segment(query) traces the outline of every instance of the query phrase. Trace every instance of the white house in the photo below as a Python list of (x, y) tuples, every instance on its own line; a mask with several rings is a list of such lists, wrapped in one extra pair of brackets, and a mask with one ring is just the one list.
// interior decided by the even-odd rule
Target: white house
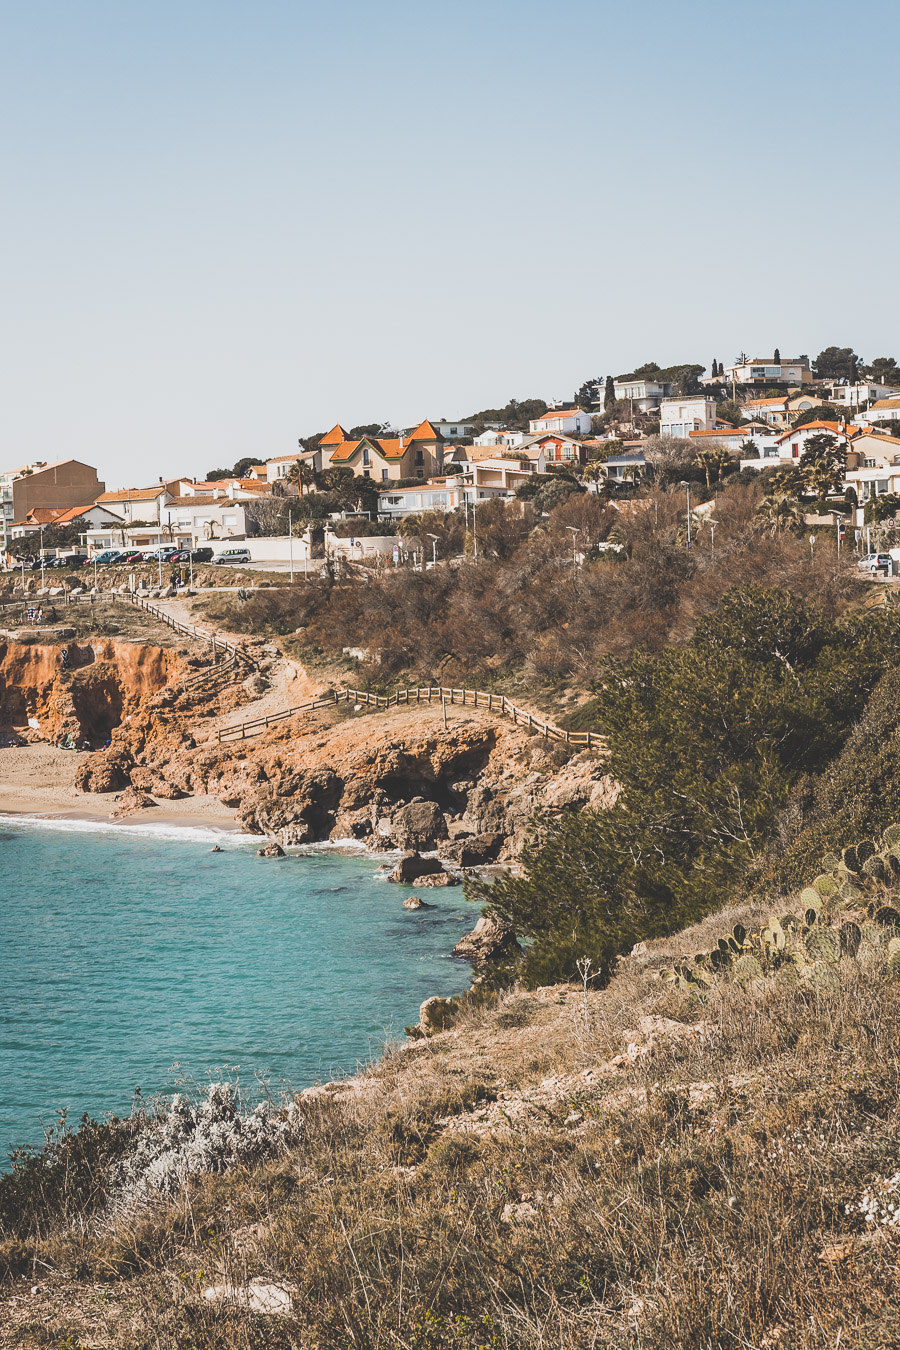
[(245, 504), (228, 496), (210, 496), (186, 495), (173, 498), (162, 507), (160, 523), (164, 531), (170, 531), (180, 537), (189, 536), (191, 547), (208, 541), (245, 537), (247, 529)]
[(665, 398), (660, 401), (660, 435), (681, 438), (685, 438), (693, 431), (715, 430), (717, 425), (715, 398), (704, 395)]
[(168, 484), (160, 482), (152, 487), (136, 489), (127, 489), (103, 493), (95, 499), (95, 505), (108, 509), (128, 525), (138, 522), (160, 523), (162, 506), (173, 496), (176, 483)]
[(803, 357), (783, 360), (779, 357), (777, 361), (773, 358), (759, 358), (738, 362), (725, 370), (725, 375), (728, 380), (741, 385), (774, 384), (798, 385), (812, 382), (813, 377), (807, 357)]
[(435, 429), (447, 440), (457, 440), (471, 437), (475, 430), (475, 425), (462, 422), (452, 422), (431, 420), (430, 424)]
[(900, 387), (867, 382), (851, 384), (845, 382), (832, 384), (827, 401), (857, 412), (865, 404), (871, 404), (884, 399), (893, 399), (900, 395)]
[(525, 441), (527, 433), (502, 429), (486, 429), (473, 439), (473, 444), (477, 446), (490, 447), (515, 447), (520, 445)]
[(670, 383), (662, 383), (644, 378), (633, 378), (626, 376), (614, 381), (614, 389), (616, 400), (628, 400), (634, 410), (645, 412), (653, 411), (659, 407), (662, 400), (671, 394), (672, 388)]
[(587, 434), (591, 433), (591, 414), (580, 409), (560, 409), (548, 411), (540, 417), (530, 420), (529, 425), (530, 432), (534, 435), (553, 432), (572, 435)]
[(463, 504), (462, 483), (454, 479), (436, 479), (414, 487), (389, 489), (379, 493), (378, 504), (379, 515), (396, 518), (428, 511), (449, 511), (457, 509)]
[(858, 420), (870, 424), (882, 421), (900, 421), (900, 397), (880, 398), (873, 402), (867, 410), (858, 414)]

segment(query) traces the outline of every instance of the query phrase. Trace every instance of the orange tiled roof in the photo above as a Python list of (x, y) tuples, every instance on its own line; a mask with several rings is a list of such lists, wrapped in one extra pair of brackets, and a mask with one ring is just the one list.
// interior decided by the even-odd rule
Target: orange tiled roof
[(787, 439), (802, 432), (813, 431), (823, 431), (835, 435), (842, 436), (849, 440), (860, 434), (863, 429), (856, 426), (843, 427), (839, 422), (821, 420), (809, 422), (784, 432), (776, 439), (780, 441)]
[(575, 417), (579, 415), (588, 416), (585, 410), (577, 408), (567, 409), (550, 410), (544, 414), (537, 418), (531, 419), (536, 423)]
[(336, 445), (348, 439), (346, 431), (340, 424), (336, 424), (331, 430), (321, 437), (319, 444), (321, 446)]
[(742, 428), (727, 427), (713, 430), (693, 430), (688, 433), (689, 438), (698, 438), (702, 437), (721, 438), (740, 434), (748, 429)]
[(432, 424), (426, 419), (409, 435), (409, 441), (420, 440), (432, 440), (439, 441), (443, 440), (442, 434), (436, 430)]
[(95, 504), (102, 504), (108, 501), (120, 501), (153, 499), (167, 491), (165, 485), (160, 484), (150, 488), (138, 489), (129, 489), (105, 492), (94, 499)]
[[(396, 461), (401, 460), (409, 451), (413, 442), (413, 436), (404, 440), (397, 438), (379, 438), (366, 437), (356, 441), (344, 441), (331, 453), (330, 462), (334, 464), (348, 463), (362, 447), (368, 447), (384, 459)], [(418, 439), (431, 439), (428, 437), (421, 437)]]

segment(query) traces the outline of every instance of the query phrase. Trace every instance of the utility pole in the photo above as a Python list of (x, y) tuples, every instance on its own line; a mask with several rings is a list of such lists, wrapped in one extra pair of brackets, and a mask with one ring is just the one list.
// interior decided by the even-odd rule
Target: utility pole
[(289, 553), (290, 579), (290, 583), (293, 584), (294, 578), (293, 557), (292, 534), (292, 513), (289, 507), (288, 516)]

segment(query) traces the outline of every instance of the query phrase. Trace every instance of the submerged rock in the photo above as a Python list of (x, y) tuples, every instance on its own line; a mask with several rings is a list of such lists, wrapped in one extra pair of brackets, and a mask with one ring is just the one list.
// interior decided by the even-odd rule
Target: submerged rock
[(263, 857), (276, 858), (280, 858), (285, 856), (285, 850), (276, 841), (272, 841), (267, 845), (257, 850), (257, 856)]
[(424, 908), (429, 908), (433, 907), (422, 900), (420, 897), (413, 895), (404, 900), (403, 904), (403, 908), (409, 910), (420, 910)]

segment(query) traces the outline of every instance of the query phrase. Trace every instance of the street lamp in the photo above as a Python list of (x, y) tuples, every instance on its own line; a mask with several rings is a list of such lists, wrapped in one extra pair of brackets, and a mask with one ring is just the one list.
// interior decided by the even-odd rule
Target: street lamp
[(433, 542), (432, 546), (433, 552), (432, 566), (435, 568), (437, 559), (436, 550), (436, 544), (439, 536), (431, 533), (427, 533), (427, 537), (431, 539)]
[(709, 524), (711, 531), (711, 552), (714, 556), (714, 539), (715, 529), (719, 522), (709, 518), (707, 522)]
[(687, 547), (689, 550), (692, 546), (691, 531), (690, 482), (684, 480), (678, 485), (686, 490), (687, 500)]
[(573, 534), (573, 592), (576, 588), (577, 552), (576, 544), (580, 529), (579, 527), (567, 526), (566, 529)]

